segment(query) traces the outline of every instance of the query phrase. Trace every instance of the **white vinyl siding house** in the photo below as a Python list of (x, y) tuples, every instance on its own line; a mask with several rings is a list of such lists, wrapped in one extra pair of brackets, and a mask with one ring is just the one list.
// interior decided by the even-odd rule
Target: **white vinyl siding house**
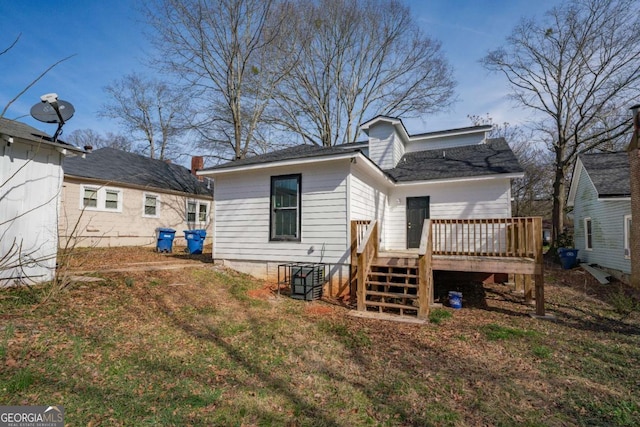
[(627, 153), (598, 153), (580, 156), (576, 163), (568, 197), (568, 206), (573, 207), (574, 229), (574, 243), (580, 262), (596, 265), (606, 269), (623, 280), (626, 274), (630, 274), (631, 268), (628, 252), (628, 238), (627, 229), (631, 214), (631, 206), (629, 188), (629, 171)]
[[(432, 218), (502, 218), (511, 216), (510, 179), (522, 176), (522, 170), (504, 140), (485, 141), (490, 127), (474, 127), (440, 133), (409, 136), (399, 119), (379, 117), (362, 126), (368, 136), (368, 143), (355, 143), (336, 147), (298, 146), (201, 170), (197, 174), (213, 178), (216, 191), (214, 210), (214, 259), (235, 269), (264, 278), (276, 279), (278, 265), (286, 263), (324, 263), (332, 265), (332, 272), (348, 270), (351, 259), (351, 220), (378, 220), (381, 250), (406, 250), (409, 246), (407, 235), (411, 229), (406, 208), (407, 198), (419, 198)], [(279, 216), (297, 214), (300, 222), (280, 236), (274, 225)], [(430, 147), (422, 139), (430, 139), (432, 144), (441, 142), (439, 137), (446, 138), (444, 144), (451, 149), (443, 160), (441, 151), (416, 151), (415, 146)], [(291, 199), (280, 198), (281, 206), (274, 202), (274, 182), (284, 182)], [(422, 231), (420, 224), (412, 229), (411, 242), (415, 245), (414, 231)], [(293, 195), (295, 188), (299, 188), (299, 198)], [(456, 140), (456, 135), (460, 136), (468, 144)], [(289, 214), (281, 213), (285, 207)]]
[(54, 142), (48, 136), (34, 128), (15, 121), (0, 118), (0, 201), (0, 258), (2, 262), (0, 266), (0, 286), (9, 286), (22, 283), (30, 284), (49, 281), (54, 278), (58, 244), (57, 223), (63, 174), (62, 164), (66, 156), (81, 155), (83, 151), (67, 144)]

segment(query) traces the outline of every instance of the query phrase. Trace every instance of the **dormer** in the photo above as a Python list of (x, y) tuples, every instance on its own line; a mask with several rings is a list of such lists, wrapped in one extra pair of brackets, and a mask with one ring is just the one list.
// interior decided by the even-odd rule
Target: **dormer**
[(395, 167), (405, 153), (405, 146), (409, 138), (401, 119), (384, 116), (378, 116), (360, 125), (360, 129), (368, 136), (369, 148), (369, 158), (382, 169), (389, 169)]
[(368, 136), (369, 158), (384, 170), (394, 168), (406, 153), (430, 150), (451, 148), (485, 143), (488, 133), (494, 128), (490, 125), (476, 126), (409, 135), (401, 119), (385, 116), (378, 116), (360, 125), (360, 129)]

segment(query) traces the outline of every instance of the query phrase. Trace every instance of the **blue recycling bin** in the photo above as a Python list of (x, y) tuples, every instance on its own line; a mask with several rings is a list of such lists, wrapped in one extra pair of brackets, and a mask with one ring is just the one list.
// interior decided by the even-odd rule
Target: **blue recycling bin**
[(455, 309), (461, 309), (462, 307), (462, 299), (463, 297), (461, 292), (454, 291), (450, 291), (448, 292), (449, 302), (450, 306)]
[(169, 228), (157, 228), (157, 244), (156, 248), (157, 252), (162, 252), (171, 253), (176, 230)]
[(206, 230), (202, 229), (196, 229), (192, 230), (184, 230), (185, 238), (187, 242), (187, 250), (189, 254), (202, 254), (203, 250), (204, 241), (206, 236)]
[(578, 250), (573, 248), (558, 248), (558, 252), (563, 270), (564, 269), (570, 269), (574, 267), (577, 261), (577, 256)]

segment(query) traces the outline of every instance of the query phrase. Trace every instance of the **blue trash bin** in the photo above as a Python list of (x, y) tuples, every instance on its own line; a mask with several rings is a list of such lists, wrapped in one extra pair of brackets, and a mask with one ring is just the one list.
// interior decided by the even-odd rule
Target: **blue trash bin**
[(176, 230), (169, 228), (157, 228), (157, 244), (156, 248), (157, 252), (162, 252), (171, 253)]
[(189, 254), (202, 254), (203, 250), (204, 241), (206, 236), (206, 230), (200, 229), (193, 230), (184, 230), (185, 236), (187, 243), (187, 250)]
[(578, 250), (573, 248), (559, 248), (558, 253), (560, 257), (561, 264), (563, 269), (570, 269), (574, 267), (576, 263)]
[(449, 304), (452, 308), (457, 309), (461, 309), (462, 307), (462, 297), (463, 297), (461, 292), (453, 291), (449, 291), (448, 294), (449, 300)]

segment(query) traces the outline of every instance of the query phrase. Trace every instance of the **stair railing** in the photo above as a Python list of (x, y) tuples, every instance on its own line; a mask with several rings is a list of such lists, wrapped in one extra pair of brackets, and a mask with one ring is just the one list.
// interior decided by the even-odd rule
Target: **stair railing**
[(357, 254), (357, 311), (366, 311), (365, 301), (366, 295), (366, 280), (373, 262), (377, 258), (379, 248), (378, 225), (377, 219), (369, 223), (365, 233), (359, 241), (356, 252)]

